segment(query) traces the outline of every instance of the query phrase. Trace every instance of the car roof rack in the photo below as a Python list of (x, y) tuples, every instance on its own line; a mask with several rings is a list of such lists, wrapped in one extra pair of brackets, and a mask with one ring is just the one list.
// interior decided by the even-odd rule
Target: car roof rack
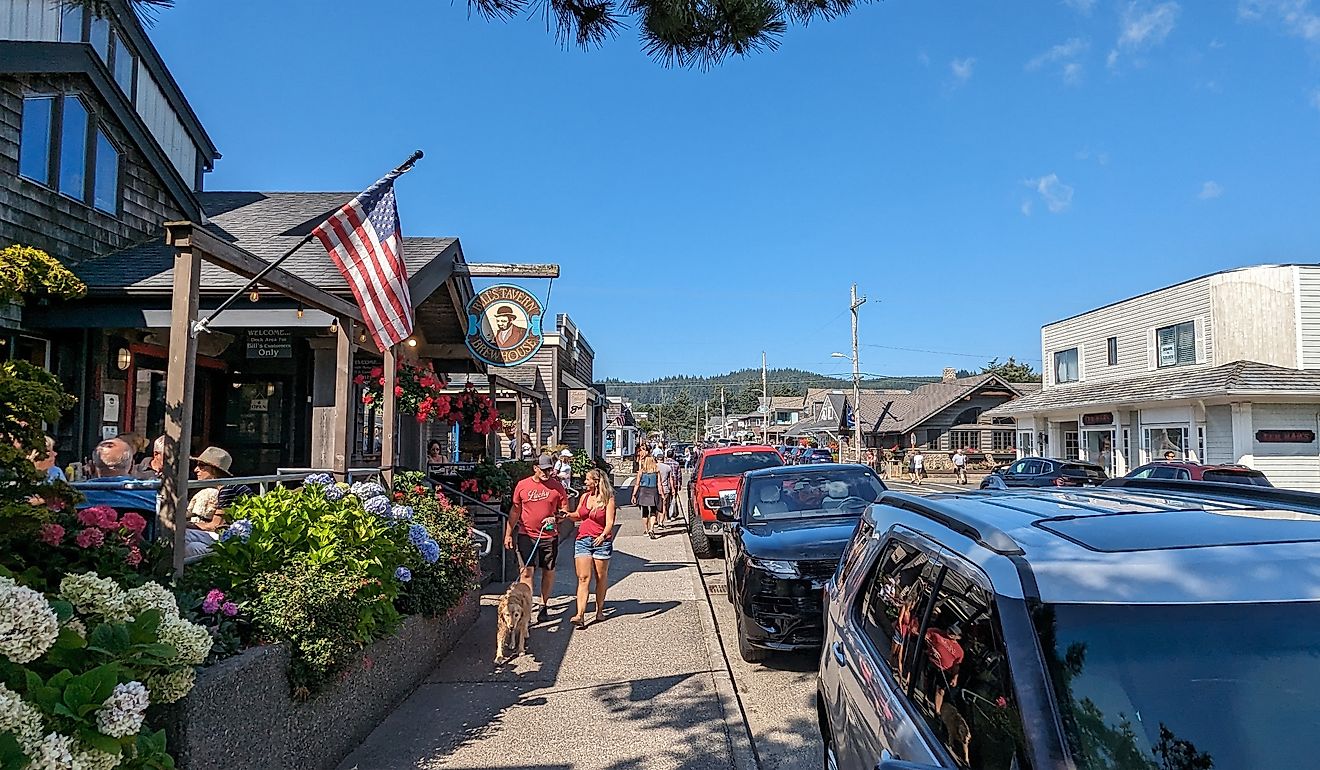
[(1218, 500), (1228, 499), (1234, 502), (1257, 504), (1277, 504), (1308, 509), (1309, 511), (1320, 512), (1320, 494), (1295, 490), (1212, 481), (1176, 479), (1134, 478), (1120, 477), (1104, 481), (1099, 488), (1119, 488), (1154, 492), (1187, 493)]
[(1026, 553), (1015, 540), (1002, 530), (991, 524), (939, 501), (907, 494), (887, 491), (882, 494), (876, 503), (890, 505), (924, 517), (943, 525), (996, 553), (1007, 556), (1019, 556)]

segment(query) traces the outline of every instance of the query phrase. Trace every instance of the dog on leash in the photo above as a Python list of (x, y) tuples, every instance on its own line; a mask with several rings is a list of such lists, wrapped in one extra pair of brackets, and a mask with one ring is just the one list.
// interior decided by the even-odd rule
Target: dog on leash
[(532, 611), (532, 593), (530, 587), (519, 581), (512, 584), (498, 602), (498, 624), (497, 647), (495, 661), (497, 665), (506, 660), (507, 647), (516, 644), (516, 655), (523, 654), (529, 634), (529, 628)]

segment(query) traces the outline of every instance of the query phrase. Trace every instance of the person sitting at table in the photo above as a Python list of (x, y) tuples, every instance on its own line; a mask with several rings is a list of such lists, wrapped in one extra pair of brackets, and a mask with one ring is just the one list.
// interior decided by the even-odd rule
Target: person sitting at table
[[(220, 532), (227, 524), (227, 511), (238, 499), (252, 494), (252, 490), (244, 484), (218, 486), (210, 486), (199, 489), (190, 495), (188, 506), (189, 523), (185, 538), (186, 556), (193, 557), (206, 553), (218, 539)], [(232, 456), (225, 450), (212, 446), (205, 449), (193, 460), (195, 464), (194, 474), (198, 480), (205, 481), (231, 477)]]
[[(93, 479), (102, 482), (142, 482), (132, 475), (134, 464), (134, 451), (131, 445), (120, 437), (103, 440), (92, 452)], [(157, 509), (157, 490), (142, 484), (139, 488), (104, 488), (94, 485), (80, 490), (86, 499), (76, 506), (80, 509), (104, 504), (120, 512), (129, 510), (154, 514)]]

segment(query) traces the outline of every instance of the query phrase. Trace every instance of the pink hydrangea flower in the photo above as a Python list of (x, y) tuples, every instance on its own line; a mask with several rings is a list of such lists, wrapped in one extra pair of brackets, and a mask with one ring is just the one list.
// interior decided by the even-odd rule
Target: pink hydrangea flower
[(60, 545), (65, 534), (65, 530), (61, 525), (53, 523), (42, 524), (40, 537), (41, 541), (47, 545), (56, 546)]
[(98, 511), (98, 518), (97, 525), (103, 529), (111, 530), (118, 529), (119, 525), (119, 518), (118, 514), (114, 509), (107, 506), (96, 506), (91, 509)]
[(142, 562), (143, 556), (140, 550), (137, 546), (132, 546), (125, 557), (125, 561), (129, 566), (136, 567)]
[(137, 535), (141, 535), (145, 530), (147, 523), (142, 516), (135, 512), (130, 511), (123, 514), (119, 522), (120, 526)]
[(222, 591), (213, 588), (209, 591), (202, 604), (202, 609), (205, 614), (214, 614), (220, 610), (222, 603), (225, 603), (225, 597)]
[(75, 541), (78, 546), (85, 549), (96, 547), (100, 547), (104, 541), (104, 532), (99, 529), (88, 527), (80, 531), (78, 535), (75, 537)]
[(224, 602), (220, 608), (221, 612), (227, 617), (234, 617), (238, 612), (238, 608), (236, 604), (232, 602)]
[(77, 519), (79, 523), (88, 526), (96, 526), (100, 519), (98, 509), (100, 505), (82, 509), (77, 512)]

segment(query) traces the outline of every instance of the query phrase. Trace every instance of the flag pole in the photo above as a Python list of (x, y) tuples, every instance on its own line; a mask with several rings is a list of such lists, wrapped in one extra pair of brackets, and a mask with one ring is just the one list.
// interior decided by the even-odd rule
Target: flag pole
[(383, 393), (384, 397), (381, 460), (381, 467), (387, 492), (392, 496), (393, 469), (396, 462), (395, 454), (396, 424), (396, 402), (395, 391), (397, 380), (397, 363), (395, 345), (389, 345), (383, 352), (383, 369), (384, 376)]
[[(227, 298), (213, 311), (203, 319), (192, 323), (191, 334), (195, 337), (208, 329), (209, 325), (217, 316), (231, 305), (240, 297), (248, 293), (268, 274), (276, 268), (295, 252), (314, 238), (314, 233), (318, 222), (306, 235), (274, 261), (270, 263), (242, 287)], [(379, 181), (395, 178), (411, 170), (415, 163), (423, 157), (423, 150), (417, 149), (407, 159)]]

